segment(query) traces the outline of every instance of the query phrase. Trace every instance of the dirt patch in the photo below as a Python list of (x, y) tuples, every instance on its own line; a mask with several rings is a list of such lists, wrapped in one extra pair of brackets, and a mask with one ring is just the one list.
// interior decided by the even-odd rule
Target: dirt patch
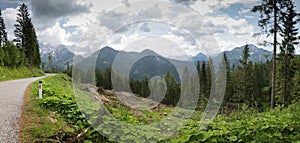
[(31, 117), (32, 117), (30, 113), (31, 112), (25, 113), (25, 109), (26, 110), (30, 109), (30, 106), (27, 104), (25, 103), (28, 103), (30, 99), (30, 86), (32, 85), (29, 85), (26, 89), (26, 91), (24, 97), (24, 104), (22, 105), (21, 116), (19, 120), (19, 127), (18, 142), (25, 142), (24, 139), (24, 138), (28, 138), (28, 134), (25, 132), (25, 128), (27, 128), (31, 126), (27, 120)]

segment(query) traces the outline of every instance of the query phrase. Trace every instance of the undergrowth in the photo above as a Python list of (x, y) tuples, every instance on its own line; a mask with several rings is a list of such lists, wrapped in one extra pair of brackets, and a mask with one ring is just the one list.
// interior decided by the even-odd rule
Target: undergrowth
[[(183, 128), (177, 128), (180, 126), (176, 122), (176, 118), (168, 119), (162, 124), (158, 124), (154, 126), (145, 128), (123, 128), (120, 126), (125, 126), (121, 121), (134, 125), (145, 125), (155, 123), (169, 117), (167, 115), (172, 114), (173, 109), (170, 107), (163, 107), (153, 110), (135, 110), (121, 104), (111, 96), (106, 96), (111, 102), (105, 104), (105, 107), (113, 116), (106, 114), (100, 117), (92, 115), (96, 112), (97, 105), (83, 113), (79, 110), (73, 90), (73, 86), (70, 78), (65, 75), (59, 75), (43, 79), (43, 86), (44, 90), (43, 94), (44, 98), (40, 100), (35, 99), (27, 104), (38, 104), (42, 110), (37, 112), (53, 113), (60, 119), (56, 122), (64, 122), (56, 131), (51, 134), (42, 134), (33, 137), (41, 139), (49, 139), (56, 140), (60, 142), (113, 142), (101, 134), (109, 135), (109, 136), (120, 142), (172, 142), (176, 143), (187, 142), (275, 142), (293, 142), (300, 141), (300, 104), (293, 105), (286, 109), (277, 108), (264, 113), (242, 112), (235, 112), (228, 116), (218, 115), (208, 127), (204, 129), (199, 129), (199, 125), (202, 117), (200, 112), (195, 112)], [(36, 90), (37, 82), (32, 85), (31, 94), (37, 96), (38, 91)], [(96, 122), (98, 121), (98, 125), (94, 128), (87, 122), (86, 118)], [(85, 97), (81, 95), (79, 101), (84, 101)], [(101, 130), (100, 134), (94, 129)], [(177, 130), (174, 134), (167, 134)], [(90, 105), (95, 104), (91, 100)], [(115, 117), (120, 121), (114, 121)], [(108, 124), (112, 128), (106, 128)], [(170, 125), (165, 128), (167, 123)], [(167, 139), (161, 136), (167, 136)], [(99, 122), (104, 120), (107, 122)]]

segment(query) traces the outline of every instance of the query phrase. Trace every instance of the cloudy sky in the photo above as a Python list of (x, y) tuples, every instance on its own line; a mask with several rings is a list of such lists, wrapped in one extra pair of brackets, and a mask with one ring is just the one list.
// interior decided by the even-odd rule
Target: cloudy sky
[[(183, 57), (197, 54), (201, 52), (208, 54), (215, 54), (221, 51), (228, 50), (247, 44), (257, 44), (263, 41), (265, 37), (258, 37), (254, 38), (253, 34), (260, 31), (257, 22), (259, 15), (251, 13), (251, 8), (260, 2), (256, 0), (156, 0), (111, 0), (107, 1), (99, 0), (11, 0), (0, 0), (0, 5), (10, 39), (14, 38), (13, 30), (16, 19), (17, 9), (20, 3), (26, 3), (30, 9), (32, 20), (35, 26), (39, 42), (55, 45), (62, 44), (68, 46), (70, 50), (79, 54), (86, 55), (91, 54), (102, 47), (108, 45), (118, 50), (137, 51), (141, 51), (145, 49), (150, 49), (169, 57)], [(296, 8), (300, 9), (300, 0), (295, 0)], [(258, 46), (270, 50), (273, 48)], [(296, 53), (300, 53), (300, 48), (298, 48)]]

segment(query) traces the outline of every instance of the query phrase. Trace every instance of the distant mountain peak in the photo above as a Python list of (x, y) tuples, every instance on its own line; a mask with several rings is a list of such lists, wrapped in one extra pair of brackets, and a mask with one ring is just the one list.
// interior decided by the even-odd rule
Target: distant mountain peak
[[(272, 56), (272, 54), (271, 52), (261, 48), (258, 48), (256, 45), (252, 44), (248, 44), (249, 49), (250, 59), (253, 62), (266, 62), (267, 60), (271, 60)], [(234, 63), (235, 65), (239, 65), (239, 61), (242, 56), (243, 52), (244, 48), (245, 50), (246, 45), (243, 46), (234, 48), (233, 50), (229, 51), (225, 51), (226, 54), (230, 63)]]
[[(250, 52), (259, 52), (260, 50), (264, 51), (268, 51), (267, 50), (260, 48), (259, 49), (256, 45), (252, 44), (247, 44)], [(247, 45), (244, 45), (240, 47), (237, 47), (230, 51), (239, 50), (244, 50), (246, 46)], [(224, 51), (227, 52), (231, 52), (229, 51)]]
[(193, 57), (192, 58), (193, 61), (208, 61), (208, 56), (200, 52), (200, 53)]
[(103, 50), (115, 50), (113, 48), (109, 46), (106, 46), (101, 49)]
[(146, 54), (149, 55), (147, 54), (152, 55), (156, 55), (158, 54), (154, 51), (149, 49), (146, 49), (142, 51), (141, 54)]

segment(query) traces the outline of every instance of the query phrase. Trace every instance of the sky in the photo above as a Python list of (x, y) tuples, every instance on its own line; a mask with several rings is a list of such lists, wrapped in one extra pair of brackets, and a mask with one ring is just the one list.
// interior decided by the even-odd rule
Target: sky
[[(110, 46), (118, 50), (133, 51), (140, 52), (146, 49), (152, 50), (164, 56), (178, 58), (183, 58), (196, 55), (200, 52), (204, 53), (208, 55), (212, 55), (248, 44), (254, 44), (260, 47), (271, 51), (273, 47), (263, 47), (258, 44), (264, 40), (271, 41), (273, 37), (252, 37), (261, 30), (256, 24), (260, 15), (251, 12), (252, 7), (260, 2), (256, 0), (156, 0), (111, 0), (107, 1), (97, 0), (0, 0), (0, 6), (5, 22), (8, 34), (10, 40), (14, 38), (13, 30), (17, 15), (17, 9), (21, 2), (29, 6), (32, 21), (35, 27), (39, 42), (54, 45), (62, 44), (67, 46), (70, 50), (80, 55), (89, 55), (105, 46)], [(295, 0), (296, 9), (300, 10), (300, 0)], [(300, 48), (298, 45), (296, 53), (300, 54)]]

